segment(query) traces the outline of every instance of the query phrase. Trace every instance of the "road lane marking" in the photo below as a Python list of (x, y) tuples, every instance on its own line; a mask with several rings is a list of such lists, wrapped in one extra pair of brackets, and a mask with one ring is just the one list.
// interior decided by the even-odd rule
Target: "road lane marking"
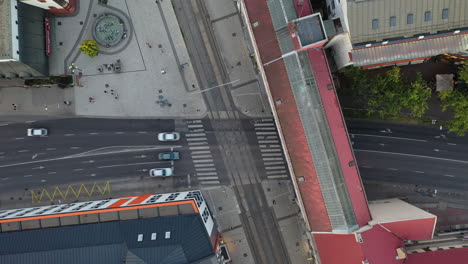
[(446, 174), (443, 176), (450, 177), (456, 177), (454, 175)]
[(206, 154), (208, 155), (192, 155), (192, 159), (199, 159), (208, 158), (212, 158), (212, 155), (210, 154)]
[(149, 132), (143, 131), (138, 131), (137, 133), (144, 134)]
[(275, 127), (271, 127), (271, 126), (269, 127), (255, 127), (255, 130), (259, 131), (268, 130), (273, 130), (273, 131), (277, 129)]
[(273, 124), (275, 123), (255, 123), (254, 126), (257, 127), (263, 127), (268, 126), (266, 127), (270, 126), (270, 127), (275, 125)]
[(276, 153), (261, 153), (262, 157), (266, 157), (277, 156), (282, 156), (282, 153), (278, 152)]
[(34, 175), (24, 175), (23, 177), (27, 178), (28, 177), (32, 177)]
[(15, 140), (21, 140), (25, 138), (23, 137), (19, 137), (21, 138), (15, 138)]
[(205, 149), (209, 149), (209, 146), (197, 146), (195, 147), (189, 147), (190, 150), (194, 150)]
[(458, 144), (453, 143), (446, 143), (449, 145), (453, 145), (454, 146)]
[(100, 133), (92, 132), (90, 133), (88, 134), (90, 135), (98, 135)]
[(288, 178), (290, 176), (286, 175), (271, 175), (269, 176), (266, 177), (272, 179), (284, 178)]
[(120, 132), (115, 132), (115, 134), (124, 134), (126, 132), (124, 132), (118, 131)]
[(29, 152), (29, 150), (20, 150), (17, 152), (21, 153), (25, 152)]
[(276, 131), (269, 131), (267, 132), (256, 132), (256, 135), (276, 135)]
[(426, 172), (420, 171), (411, 171), (413, 172), (421, 174), (424, 174)]
[[(194, 164), (194, 167), (214, 167), (214, 164), (212, 163), (204, 163), (200, 164)], [(197, 168), (196, 169), (197, 171)]]
[(48, 172), (48, 174), (56, 174), (56, 172)]
[(119, 167), (126, 166), (134, 166), (138, 165), (155, 164), (164, 163), (168, 163), (167, 161), (163, 162), (160, 162), (156, 161), (154, 162), (150, 162), (134, 163), (125, 164), (109, 165), (104, 166), (96, 167), (100, 169), (105, 168)]
[(70, 149), (80, 149), (82, 147), (70, 147)]
[(277, 140), (259, 140), (259, 143), (262, 144), (279, 143), (279, 141)]
[[(213, 175), (217, 175), (217, 173), (215, 172), (197, 172), (196, 175), (198, 176), (206, 176)], [(201, 177), (197, 177), (199, 178)], [(217, 178), (216, 176), (215, 178)]]
[(405, 140), (410, 141), (423, 142), (427, 142), (427, 140), (414, 139), (410, 138), (398, 137), (386, 136), (374, 135), (366, 134), (362, 134), (350, 133), (350, 135), (354, 136), (371, 137), (385, 138), (394, 139)]
[(0, 124), (0, 126), (6, 126), (10, 124), (7, 123), (3, 123), (5, 124)]
[(208, 151), (195, 151), (191, 152), (192, 155), (201, 154), (211, 154), (211, 151), (207, 150)]
[(264, 162), (265, 165), (276, 165), (283, 164), (286, 162), (282, 161), (278, 161), (276, 162)]
[(188, 128), (200, 128), (204, 126), (201, 124), (190, 124), (189, 123)]
[(0, 155), (5, 154), (5, 152), (0, 152)]
[(202, 136), (202, 137), (206, 136), (206, 133), (188, 133), (187, 132), (186, 137), (198, 137)]
[(30, 121), (25, 121), (25, 123), (32, 123), (37, 122), (32, 120)]
[(186, 138), (187, 141), (200, 141), (207, 140), (207, 138), (205, 137), (201, 137), (199, 138)]
[(210, 168), (196, 168), (197, 173), (199, 171), (214, 171), (217, 169), (213, 167)]
[(199, 145), (208, 145), (208, 142), (204, 141), (200, 142), (188, 142), (189, 147)]
[(369, 150), (358, 149), (354, 149), (355, 152), (364, 152), (377, 153), (393, 155), (397, 155), (411, 157), (421, 158), (438, 160), (455, 162), (457, 163), (461, 163), (468, 164), (468, 161), (451, 159), (446, 158), (442, 158), (429, 156), (419, 155), (402, 153), (392, 152), (379, 151)]
[(388, 168), (388, 170), (397, 171), (399, 170), (395, 168)]
[(74, 169), (74, 171), (80, 171), (85, 169), (80, 168), (78, 169)]
[(66, 134), (63, 136), (74, 136), (76, 134)]
[(203, 159), (199, 160), (193, 160), (194, 163), (202, 163), (213, 162), (213, 159)]
[(282, 170), (278, 171), (267, 171), (266, 173), (271, 175), (274, 174), (272, 175), (277, 174), (287, 174), (287, 171), (285, 170)]
[(370, 166), (362, 165), (358, 165), (358, 167), (365, 168), (373, 168)]
[(214, 180), (212, 181), (201, 181), (200, 184), (220, 184), (220, 181)]
[(267, 170), (273, 170), (282, 169), (286, 169), (286, 167), (284, 166), (271, 166), (264, 168)]
[(56, 150), (56, 148), (47, 148), (46, 150), (50, 151), (51, 150)]
[(3, 178), (2, 181), (10, 179), (11, 178)]
[(260, 149), (261, 152), (281, 152), (281, 149)]

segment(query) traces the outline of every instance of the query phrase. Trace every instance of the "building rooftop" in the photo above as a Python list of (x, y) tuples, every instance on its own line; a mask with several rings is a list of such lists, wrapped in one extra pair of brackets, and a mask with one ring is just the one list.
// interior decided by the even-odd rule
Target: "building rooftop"
[(455, 54), (460, 53), (466, 53), (468, 49), (468, 31), (457, 34), (452, 34), (435, 37), (429, 37), (410, 41), (400, 42), (384, 45), (373, 45), (369, 47), (358, 48), (352, 49), (352, 59), (355, 67), (375, 67), (394, 64), (401, 62), (419, 60), (423, 60), (440, 54), (449, 53)]
[(25, 264), (58, 263), (100, 263), (104, 264), (125, 263), (189, 263), (205, 258), (214, 254), (214, 250), (201, 218), (198, 214), (170, 216), (122, 221), (103, 222), (92, 224), (56, 227), (52, 228), (0, 233), (0, 263), (21, 263)]
[(468, 1), (464, 0), (415, 0), (407, 1), (385, 0), (363, 0), (359, 1), (351, 0), (347, 0), (347, 11), (352, 44), (373, 41), (381, 41), (387, 39), (401, 37), (410, 37), (416, 34), (428, 33), (433, 33), (440, 31), (465, 27), (468, 23)]
[(430, 218), (435, 218), (435, 215), (434, 215), (414, 206), (403, 201), (399, 199), (393, 198), (395, 199), (389, 199), (373, 201), (369, 202), (369, 207), (372, 217), (373, 221), (377, 223), (384, 223), (410, 220)]

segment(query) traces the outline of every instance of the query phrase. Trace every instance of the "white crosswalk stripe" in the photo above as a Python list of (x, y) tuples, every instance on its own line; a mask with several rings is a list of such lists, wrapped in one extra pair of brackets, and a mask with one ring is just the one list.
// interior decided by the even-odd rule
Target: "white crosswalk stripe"
[(256, 135), (266, 174), (268, 179), (277, 179), (288, 178), (289, 176), (286, 163), (283, 156), (282, 149), (276, 129), (276, 127), (273, 119), (262, 119), (261, 121), (254, 124), (254, 128)]
[(189, 131), (185, 134), (188, 145), (191, 152), (192, 159), (195, 169), (195, 176), (199, 183), (203, 185), (213, 185), (220, 184), (219, 177), (216, 168), (211, 150), (202, 120), (190, 120), (186, 122)]

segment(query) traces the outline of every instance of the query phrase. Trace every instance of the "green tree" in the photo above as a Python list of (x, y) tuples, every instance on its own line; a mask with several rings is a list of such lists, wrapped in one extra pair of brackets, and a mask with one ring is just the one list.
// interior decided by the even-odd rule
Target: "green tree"
[(404, 102), (403, 104), (405, 108), (411, 111), (411, 115), (417, 117), (422, 117), (428, 108), (428, 100), (431, 96), (431, 91), (428, 87), (426, 82), (422, 78), (422, 73), (417, 73), (415, 81), (411, 83), (406, 91), (406, 96), (403, 97)]
[(449, 132), (453, 132), (460, 136), (466, 135), (465, 134), (468, 129), (468, 95), (460, 91), (452, 90), (454, 91), (446, 90), (442, 90), (439, 95), (442, 102), (442, 110), (445, 111), (450, 108), (454, 111), (454, 119), (450, 121), (449, 126)]
[(468, 64), (466, 61), (463, 66), (461, 68), (458, 73), (459, 74), (459, 78), (467, 83), (468, 83)]
[(99, 51), (99, 46), (98, 46), (96, 41), (94, 40), (86, 39), (88, 40), (84, 40), (79, 48), (82, 52), (92, 58), (98, 55)]

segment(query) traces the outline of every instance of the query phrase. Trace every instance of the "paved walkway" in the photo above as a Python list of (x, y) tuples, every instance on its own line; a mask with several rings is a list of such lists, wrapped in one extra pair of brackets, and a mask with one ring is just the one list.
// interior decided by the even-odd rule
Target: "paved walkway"
[[(137, 5), (129, 5), (127, 1), (121, 0), (110, 1), (108, 6), (98, 4), (97, 1), (83, 0), (80, 4), (80, 12), (74, 17), (56, 17), (53, 22), (54, 26), (53, 55), (50, 62), (50, 71), (53, 75), (66, 73), (69, 65), (74, 62), (84, 75), (80, 79), (81, 86), (75, 86), (75, 114), (83, 116), (133, 117), (171, 117), (200, 118), (206, 114), (206, 108), (200, 93), (195, 93), (200, 89), (191, 68), (191, 63), (171, 5), (170, 1), (162, 1), (157, 4), (153, 1), (146, 0)], [(128, 34), (117, 46), (109, 48), (101, 48), (101, 52), (96, 58), (89, 58), (78, 50), (80, 43), (85, 39), (91, 39), (94, 20), (103, 13), (111, 13), (121, 17), (125, 24)], [(122, 64), (122, 72), (118, 73), (114, 72), (110, 65), (115, 63), (119, 58)]]

